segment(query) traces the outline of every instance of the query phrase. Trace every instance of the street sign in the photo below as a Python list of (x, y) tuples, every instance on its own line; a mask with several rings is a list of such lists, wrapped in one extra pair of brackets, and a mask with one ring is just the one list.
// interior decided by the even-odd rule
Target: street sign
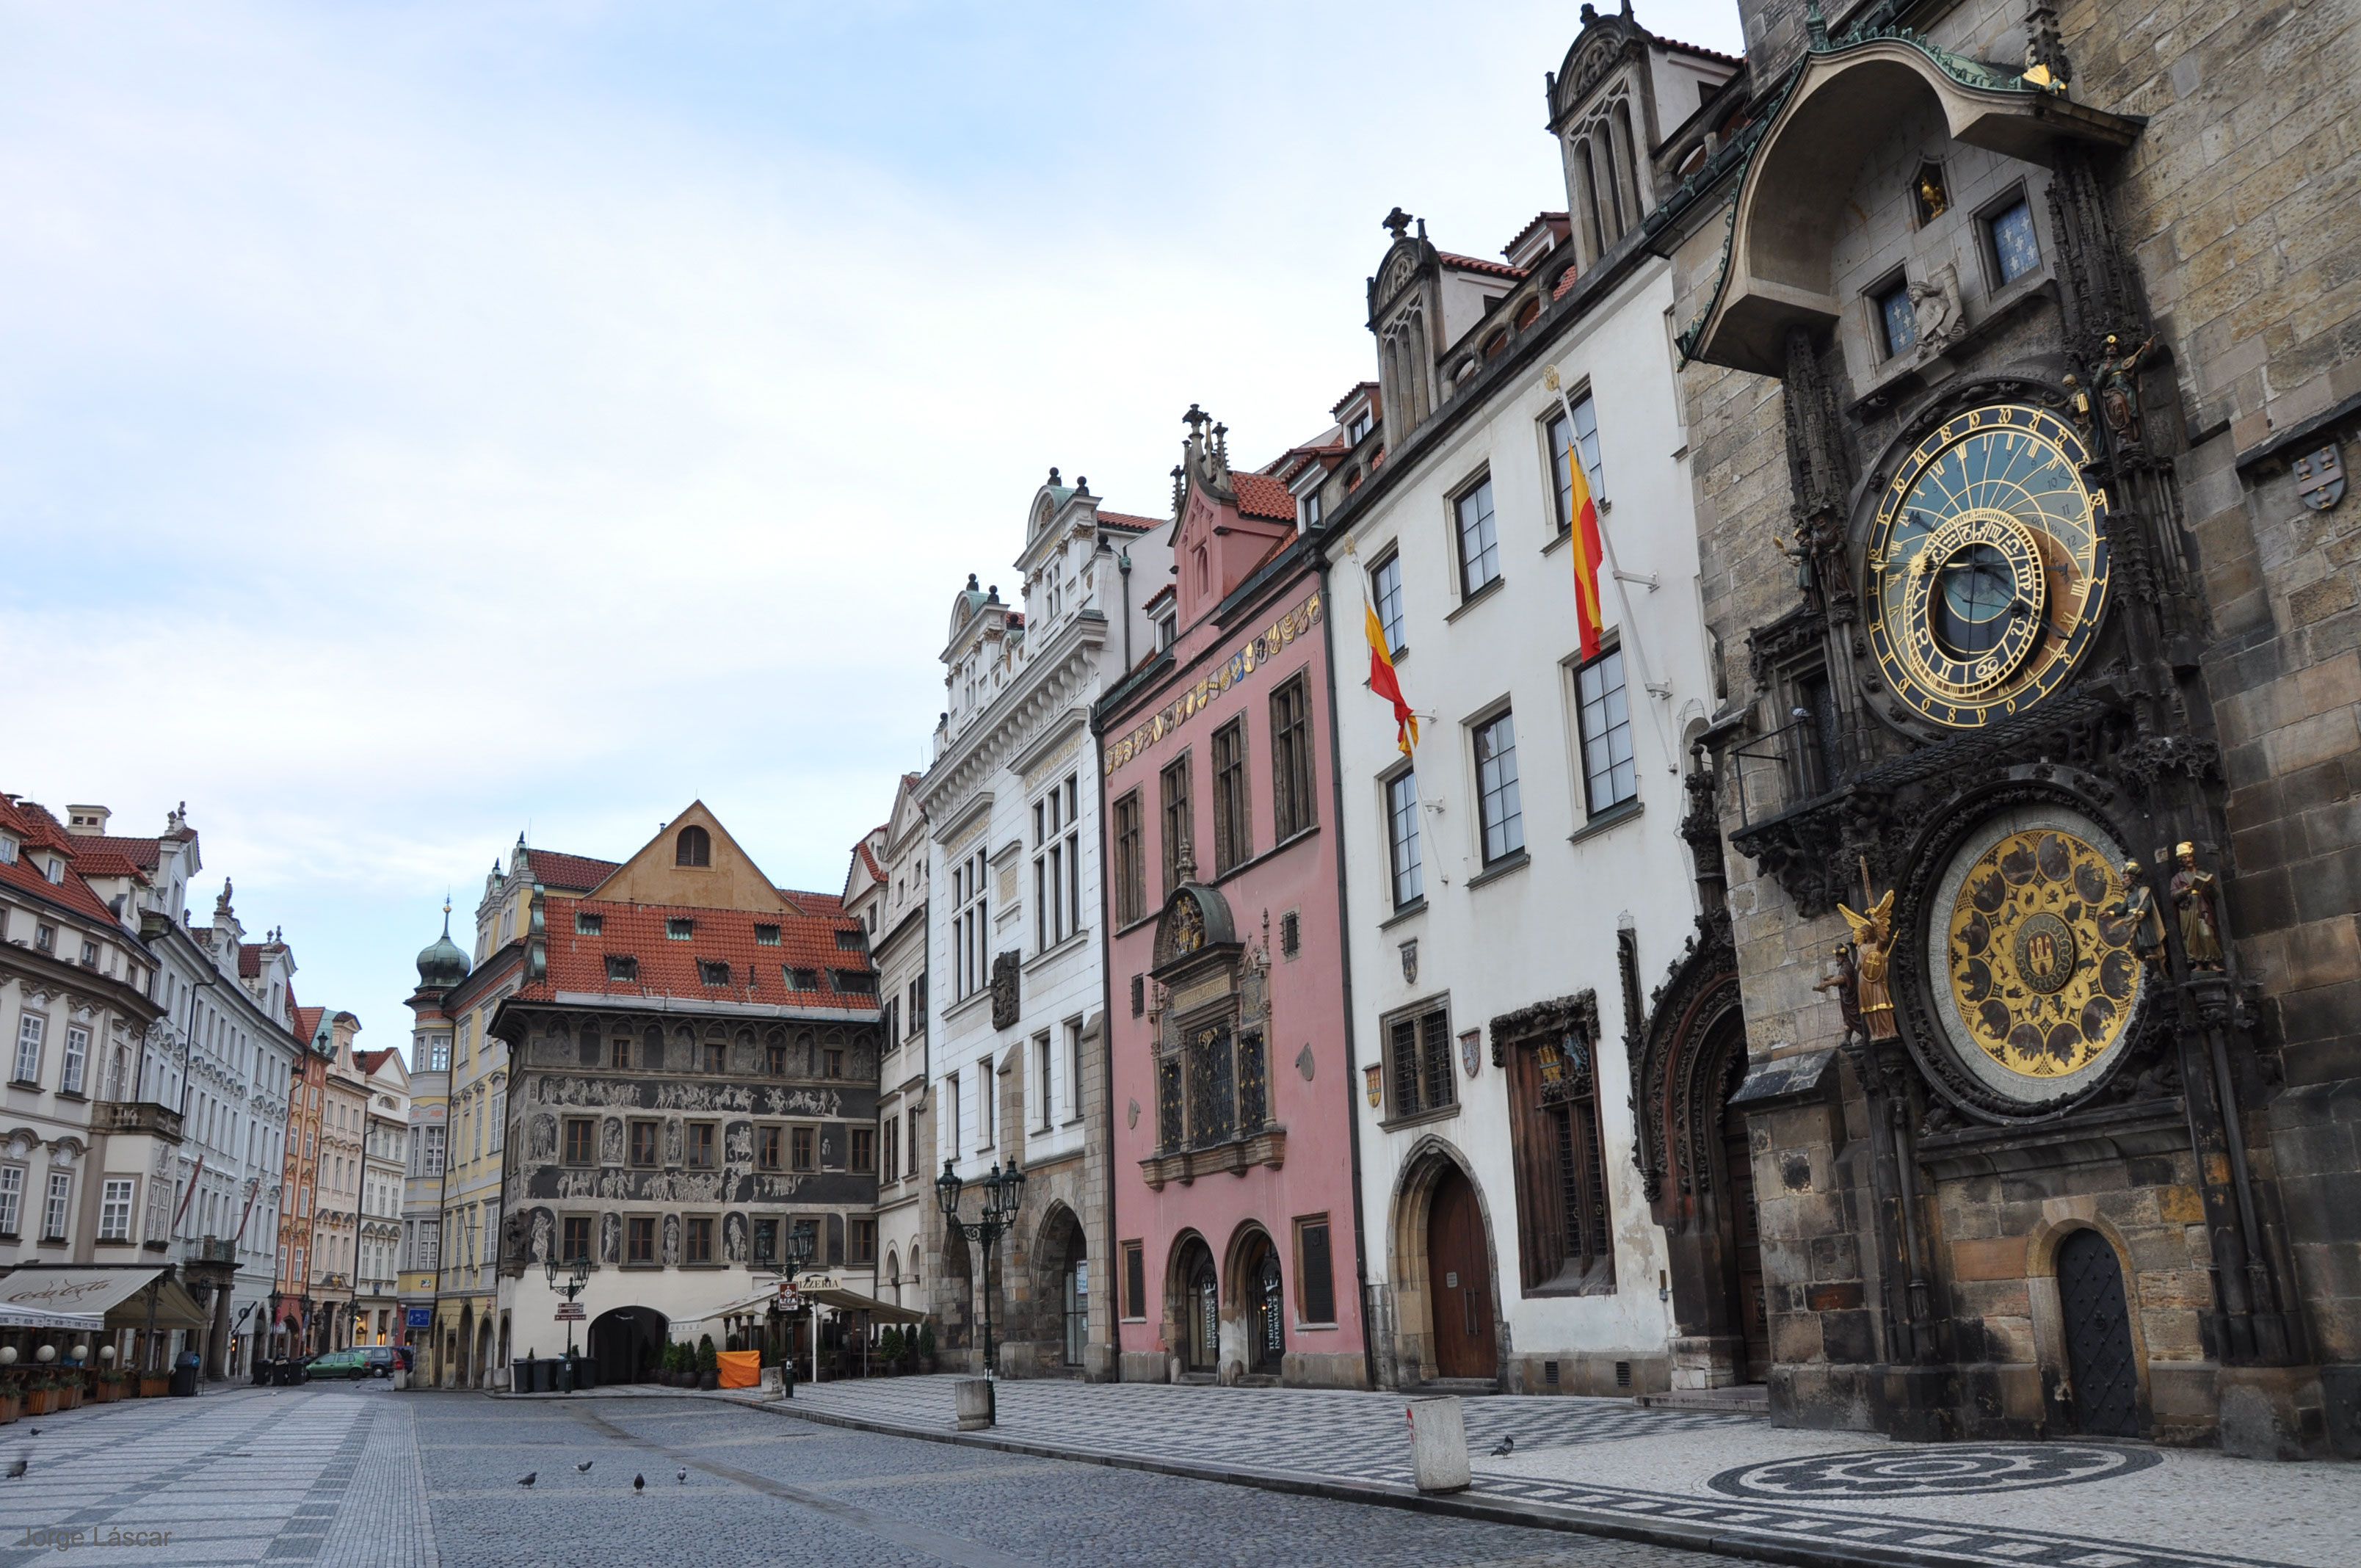
[(556, 1309), (554, 1321), (562, 1322), (570, 1321), (585, 1321), (587, 1317), (586, 1310), (581, 1303), (575, 1301), (560, 1303)]
[(408, 1327), (415, 1329), (430, 1328), (433, 1324), (434, 1309), (426, 1307), (411, 1307), (406, 1310), (406, 1321)]

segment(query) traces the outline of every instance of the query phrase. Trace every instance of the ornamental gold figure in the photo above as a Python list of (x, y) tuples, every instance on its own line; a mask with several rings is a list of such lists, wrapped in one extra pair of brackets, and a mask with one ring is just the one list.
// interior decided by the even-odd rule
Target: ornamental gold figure
[(2182, 841), (2176, 846), (2175, 855), (2180, 868), (2172, 877), (2169, 890), (2178, 911), (2183, 949), (2191, 970), (2221, 970), (2224, 964), (2215, 903), (2216, 874), (2198, 867), (2193, 841)]

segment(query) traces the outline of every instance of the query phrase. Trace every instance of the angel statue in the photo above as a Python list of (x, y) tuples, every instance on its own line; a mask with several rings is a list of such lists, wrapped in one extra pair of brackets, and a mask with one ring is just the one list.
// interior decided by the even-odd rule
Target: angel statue
[(1899, 1037), (1888, 981), (1890, 953), (1894, 942), (1891, 916), (1895, 892), (1892, 888), (1863, 915), (1840, 903), (1837, 907), (1850, 929), (1855, 955), (1855, 987), (1862, 1025), (1870, 1041), (1890, 1041)]

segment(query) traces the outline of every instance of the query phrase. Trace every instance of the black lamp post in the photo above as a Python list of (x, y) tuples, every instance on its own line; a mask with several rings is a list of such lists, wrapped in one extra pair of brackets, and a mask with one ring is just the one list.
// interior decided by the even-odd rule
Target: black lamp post
[(936, 1185), (938, 1198), (948, 1224), (978, 1245), (983, 1260), (981, 1281), (984, 1376), (988, 1378), (994, 1376), (990, 1307), (991, 1263), (999, 1237), (1011, 1227), (1022, 1200), (1026, 1179), (1013, 1153), (1005, 1169), (997, 1161), (979, 1184), (985, 1197), (981, 1218), (972, 1222), (961, 1219), (959, 1209), (964, 1184), (948, 1158)]
[[(782, 1240), (783, 1251), (781, 1261), (783, 1282), (792, 1288), (793, 1283), (816, 1251), (817, 1238), (813, 1222), (807, 1220), (789, 1224)], [(781, 1359), (783, 1397), (792, 1398), (796, 1378), (795, 1348), (785, 1333), (785, 1310), (775, 1294), (769, 1309), (774, 1338), (785, 1345)], [(817, 1357), (817, 1331), (815, 1327), (814, 1353)]]
[[(545, 1260), (545, 1275), (551, 1289), (563, 1293), (570, 1308), (587, 1286), (591, 1267), (588, 1259), (578, 1257), (562, 1267), (558, 1260), (553, 1256)], [(573, 1392), (575, 1355), (574, 1319), (570, 1311), (566, 1316), (567, 1337), (566, 1354), (566, 1392)]]

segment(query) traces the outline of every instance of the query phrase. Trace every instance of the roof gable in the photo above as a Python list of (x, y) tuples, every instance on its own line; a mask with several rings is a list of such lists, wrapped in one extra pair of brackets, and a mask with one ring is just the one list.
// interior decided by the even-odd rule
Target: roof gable
[[(600, 901), (718, 909), (779, 911), (789, 907), (781, 894), (703, 802), (695, 800), (652, 839), (589, 893)], [(706, 841), (706, 864), (682, 864), (681, 841), (693, 831), (702, 831)]]

